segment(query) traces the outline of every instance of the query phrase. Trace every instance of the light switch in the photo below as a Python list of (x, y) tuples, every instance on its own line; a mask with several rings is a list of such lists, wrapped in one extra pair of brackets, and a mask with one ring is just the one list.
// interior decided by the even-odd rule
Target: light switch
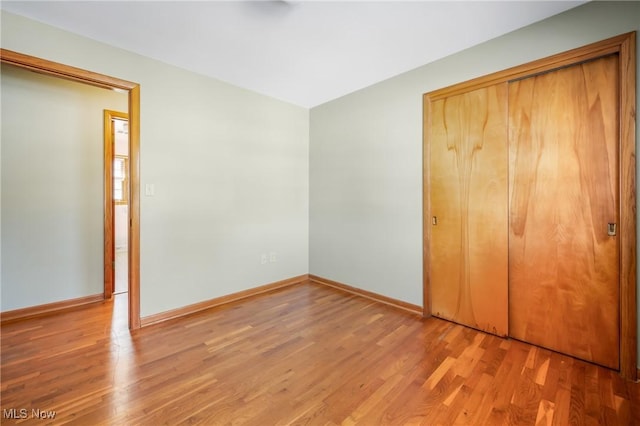
[(148, 196), (154, 196), (155, 192), (155, 185), (153, 184), (146, 184), (145, 187), (145, 195)]

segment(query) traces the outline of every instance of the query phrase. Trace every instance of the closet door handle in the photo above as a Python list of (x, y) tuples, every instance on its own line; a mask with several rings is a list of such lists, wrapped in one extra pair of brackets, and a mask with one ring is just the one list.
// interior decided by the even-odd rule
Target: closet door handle
[(433, 216), (432, 219), (432, 225), (436, 226), (437, 224), (437, 220), (438, 222), (437, 216)]
[(609, 236), (616, 236), (617, 234), (617, 224), (615, 223), (608, 223), (607, 228), (607, 232)]

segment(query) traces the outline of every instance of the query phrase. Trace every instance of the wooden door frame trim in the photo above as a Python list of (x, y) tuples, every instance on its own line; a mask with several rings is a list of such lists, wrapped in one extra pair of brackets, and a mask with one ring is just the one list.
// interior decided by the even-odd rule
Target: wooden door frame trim
[(638, 376), (637, 359), (637, 275), (636, 254), (637, 250), (636, 233), (636, 121), (636, 32), (631, 32), (515, 67), (427, 93), (423, 97), (423, 313), (425, 317), (431, 315), (429, 249), (431, 238), (430, 231), (431, 227), (429, 164), (430, 159), (429, 146), (429, 131), (431, 123), (430, 104), (435, 100), (505, 82), (538, 74), (610, 54), (619, 54), (620, 103), (619, 166), (619, 194), (620, 202), (619, 211), (620, 229), (619, 236), (620, 264), (620, 374), (627, 379), (635, 380)]
[(104, 180), (104, 299), (110, 299), (115, 291), (115, 271), (114, 267), (115, 263), (115, 209), (113, 195), (113, 160), (115, 155), (114, 146), (115, 140), (113, 136), (113, 127), (112, 123), (114, 119), (129, 120), (129, 114), (117, 111), (104, 109), (104, 114)]
[(140, 84), (97, 73), (5, 49), (0, 48), (0, 62), (9, 64), (43, 74), (107, 89), (125, 91), (128, 95), (129, 133), (129, 157), (130, 171), (129, 192), (130, 196), (129, 217), (130, 221), (129, 234), (129, 326), (131, 330), (140, 328), (140, 284), (139, 280), (140, 238), (140, 196), (139, 192), (140, 166), (139, 152), (140, 140)]

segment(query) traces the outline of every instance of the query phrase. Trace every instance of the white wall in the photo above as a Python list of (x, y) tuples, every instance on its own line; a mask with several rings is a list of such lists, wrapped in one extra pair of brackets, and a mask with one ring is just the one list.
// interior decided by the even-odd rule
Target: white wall
[[(1, 45), (5, 48), (140, 83), (141, 87), (141, 184), (155, 184), (155, 197), (141, 196), (141, 313), (142, 317), (295, 276), (308, 273), (308, 160), (309, 114), (307, 110), (78, 36), (14, 15), (2, 12)], [(260, 253), (277, 252), (277, 263), (260, 264)], [(3, 275), (6, 252), (3, 247)], [(3, 222), (6, 207), (3, 202)]]
[(1, 177), (2, 293), (1, 306), (3, 311), (102, 293), (104, 289), (103, 278), (103, 109), (127, 110), (127, 98), (125, 94), (45, 76), (2, 64), (1, 92), (2, 96), (1, 128), (2, 173)]
[(430, 91), (531, 61), (627, 32), (640, 30), (640, 2), (594, 2), (585, 5), (367, 88), (311, 110), (310, 185), (310, 273), (414, 304), (422, 305), (422, 94)]

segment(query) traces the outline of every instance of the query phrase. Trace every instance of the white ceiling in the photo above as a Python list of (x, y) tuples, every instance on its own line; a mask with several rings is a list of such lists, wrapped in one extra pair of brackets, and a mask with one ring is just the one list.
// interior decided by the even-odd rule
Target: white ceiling
[(4, 1), (0, 3), (2, 9), (143, 55), (305, 107), (315, 106), (582, 4), (585, 1), (412, 1), (408, 2), (388, 1), (369, 2), (359, 1), (264, 1), (260, 2), (222, 1)]

